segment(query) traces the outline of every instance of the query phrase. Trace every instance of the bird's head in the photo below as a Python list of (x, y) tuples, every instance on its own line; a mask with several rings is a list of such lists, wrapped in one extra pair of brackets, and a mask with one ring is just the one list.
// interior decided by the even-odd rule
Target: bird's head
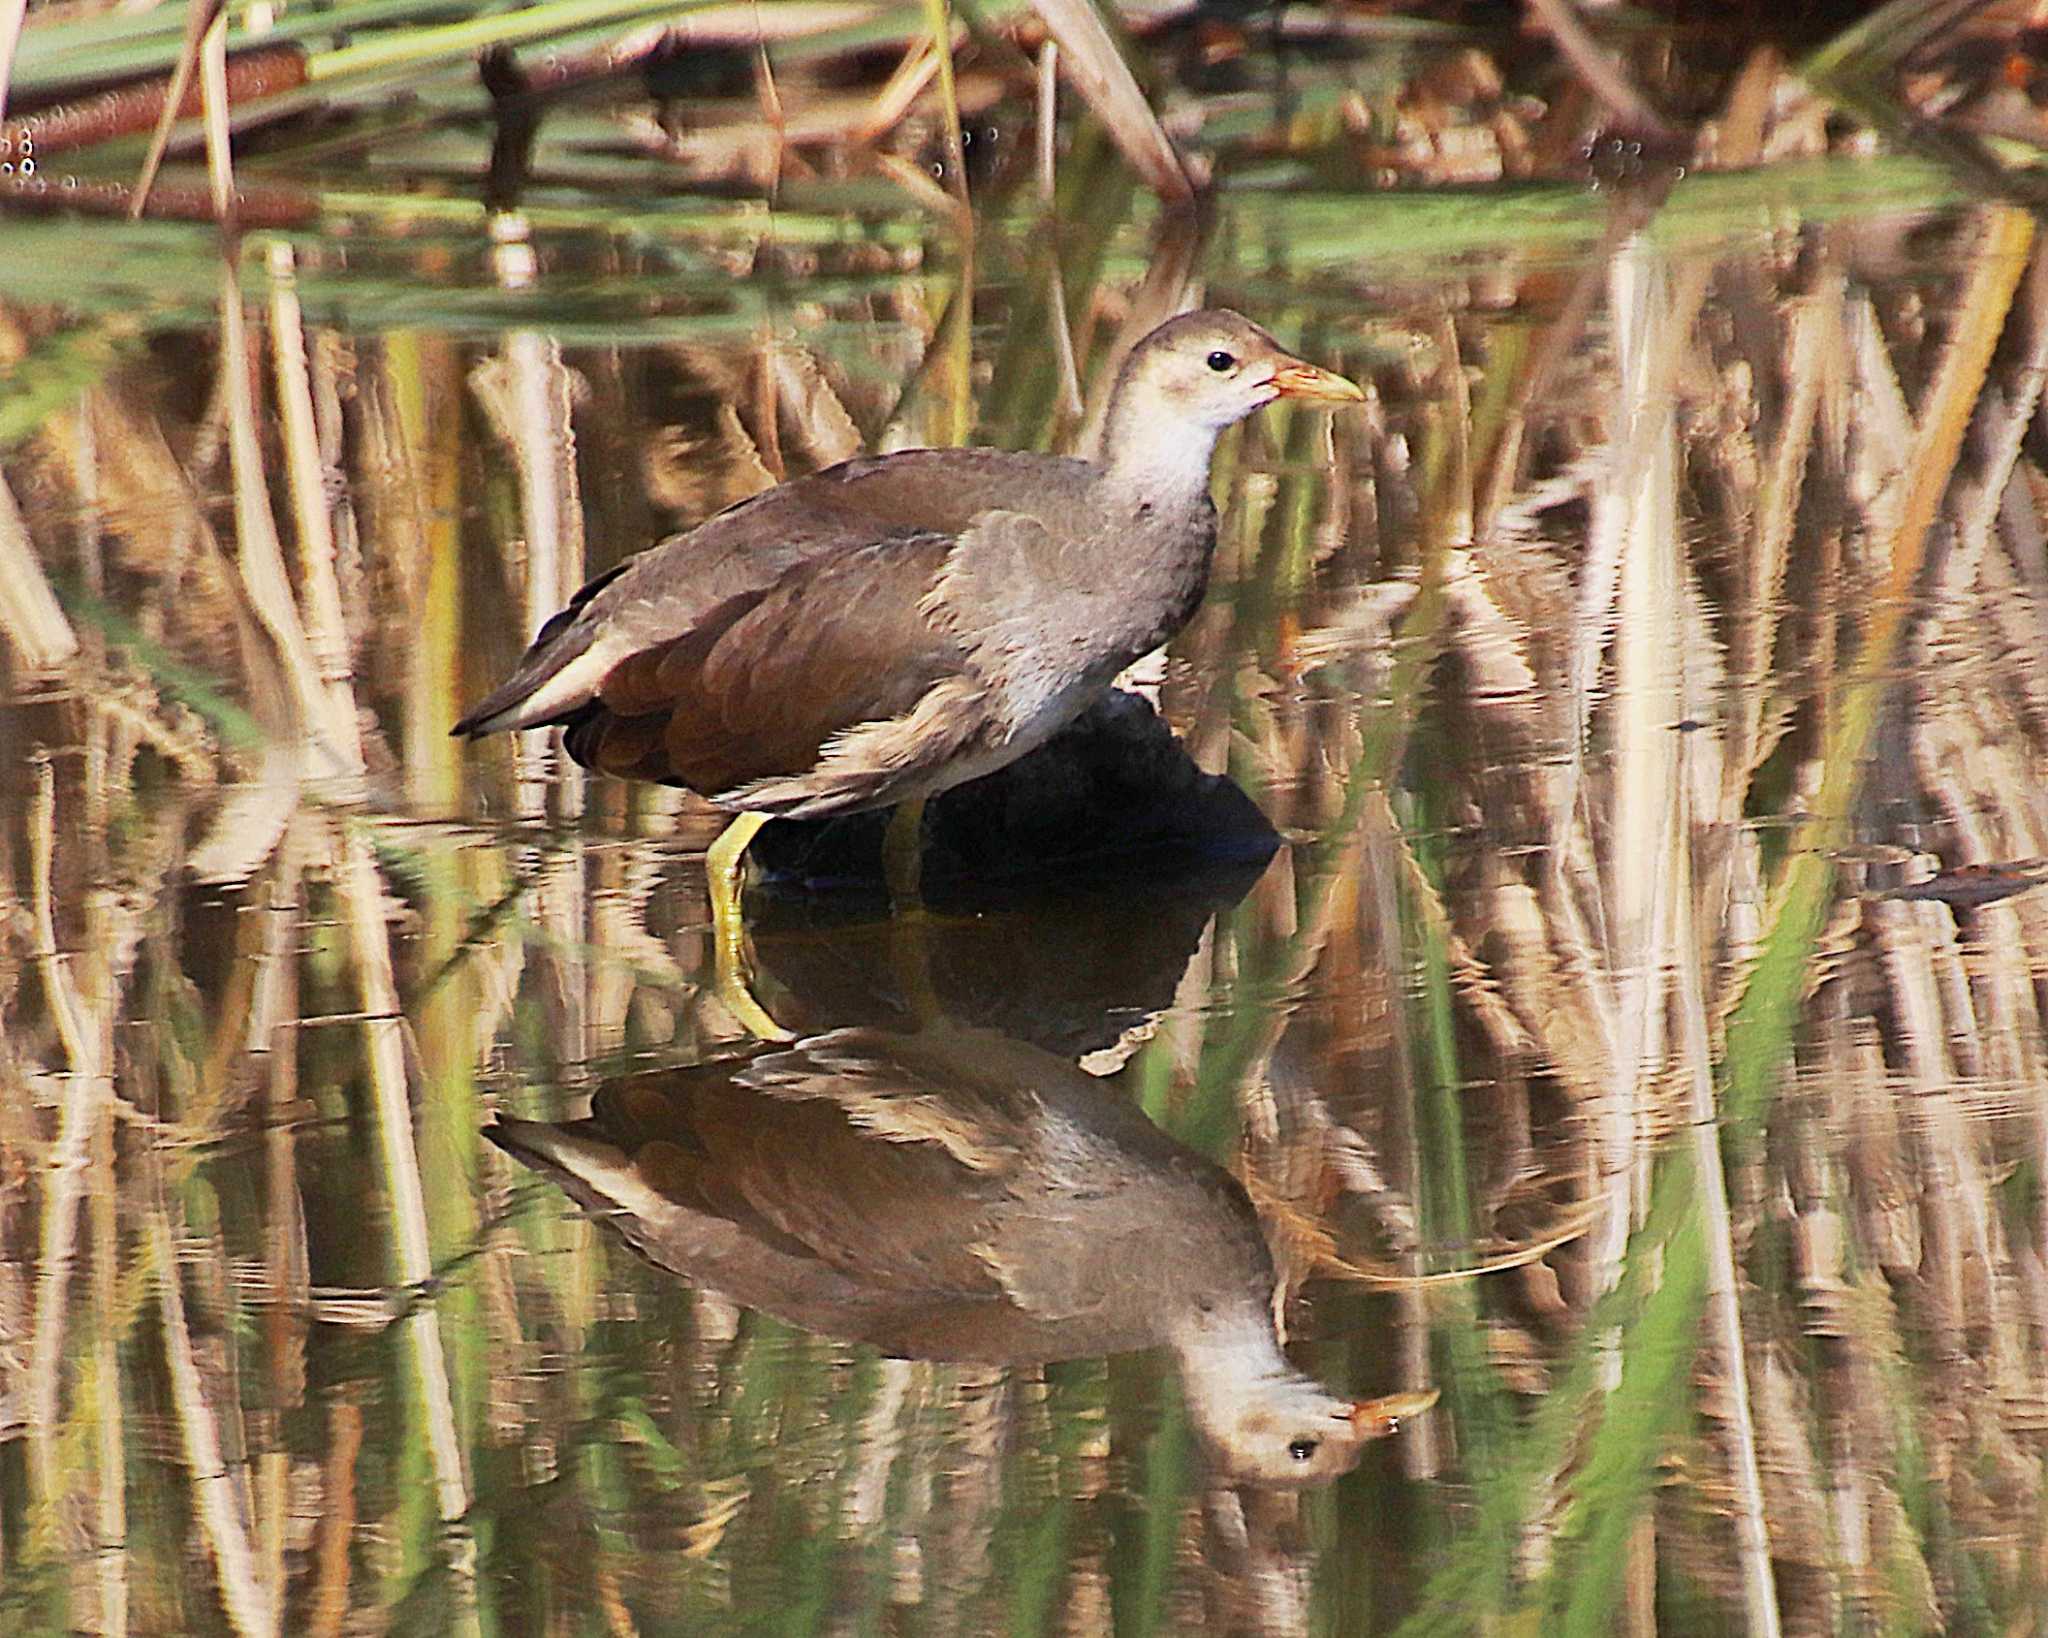
[(1288, 354), (1267, 331), (1231, 310), (1207, 309), (1175, 317), (1153, 330), (1131, 351), (1119, 382), (1120, 407), (1217, 432), (1283, 396), (1332, 403), (1358, 402), (1366, 396), (1354, 382)]
[(1305, 1488), (1327, 1483), (1351, 1470), (1366, 1443), (1396, 1431), (1402, 1419), (1419, 1413), (1435, 1402), (1434, 1392), (1358, 1401), (1337, 1397), (1287, 1362), (1263, 1313), (1249, 1307), (1237, 1312), (1210, 1310), (1191, 1315), (1177, 1331), (1175, 1342), (1189, 1414), (1221, 1469), (1235, 1481), (1260, 1487)]
[(1290, 355), (1264, 330), (1235, 312), (1211, 308), (1175, 317), (1153, 330), (1135, 346), (1123, 365), (1105, 420), (1099, 457), (1118, 489), (1149, 502), (1186, 503), (1207, 497), (1210, 459), (1217, 436), (1226, 427), (1284, 396), (1333, 404), (1363, 400), (1364, 392), (1351, 381)]

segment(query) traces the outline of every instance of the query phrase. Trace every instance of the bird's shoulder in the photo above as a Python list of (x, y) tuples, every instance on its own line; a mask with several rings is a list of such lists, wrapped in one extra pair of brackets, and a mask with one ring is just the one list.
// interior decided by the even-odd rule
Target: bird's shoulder
[(752, 549), (784, 543), (800, 548), (847, 549), (908, 535), (961, 535), (988, 511), (1043, 508), (1049, 516), (1087, 501), (1099, 474), (1087, 461), (1031, 453), (985, 449), (916, 449), (858, 457), (789, 481), (738, 502), (654, 548), (654, 555), (673, 562), (722, 556), (737, 545)]
[(1032, 1080), (1038, 1075), (1064, 1067), (1059, 1060), (988, 1032), (954, 1026), (911, 1035), (852, 1026), (815, 1036), (789, 1049), (761, 1054), (737, 1077), (741, 1085), (784, 1103), (809, 1102), (831, 1107), (884, 1164), (916, 1169), (955, 1189), (983, 1182), (1005, 1189), (1036, 1164), (1044, 1109)]
[(1089, 505), (1098, 473), (1088, 462), (1061, 457), (985, 449), (917, 449), (855, 458), (741, 500), (692, 527), (661, 540), (581, 592), (568, 615), (613, 626), (624, 640), (660, 642), (735, 599), (757, 598), (775, 587), (796, 590), (859, 554), (910, 542), (958, 540), (989, 513), (1020, 509), (1066, 517)]

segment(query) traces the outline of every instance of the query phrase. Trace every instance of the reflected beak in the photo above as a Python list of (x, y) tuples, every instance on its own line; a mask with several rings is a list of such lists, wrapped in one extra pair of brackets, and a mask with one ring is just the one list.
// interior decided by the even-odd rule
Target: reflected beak
[(1275, 369), (1272, 380), (1280, 396), (1332, 403), (1363, 402), (1366, 396), (1363, 390), (1351, 380), (1298, 359), (1287, 358)]
[(1417, 1415), (1433, 1406), (1438, 1401), (1439, 1393), (1433, 1390), (1397, 1394), (1377, 1399), (1358, 1401), (1351, 1408), (1348, 1418), (1357, 1436), (1362, 1439), (1374, 1439), (1388, 1436), (1397, 1431), (1402, 1420)]

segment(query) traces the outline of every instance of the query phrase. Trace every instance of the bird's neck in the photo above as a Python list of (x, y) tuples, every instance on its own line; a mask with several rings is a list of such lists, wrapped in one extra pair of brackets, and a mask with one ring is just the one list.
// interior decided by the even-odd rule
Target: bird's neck
[(1144, 506), (1160, 516), (1194, 510), (1208, 498), (1211, 459), (1219, 430), (1175, 417), (1147, 414), (1123, 392), (1111, 402), (1105, 421), (1100, 457), (1107, 491), (1135, 507)]
[(1191, 1412), (1199, 1423), (1208, 1424), (1243, 1404), (1247, 1391), (1256, 1387), (1299, 1384), (1305, 1390), (1321, 1392), (1288, 1361), (1279, 1347), (1268, 1312), (1248, 1302), (1242, 1309), (1204, 1317), (1202, 1324), (1174, 1338), (1185, 1393)]
[(1235, 1311), (1201, 1316), (1198, 1324), (1181, 1327), (1173, 1340), (1182, 1381), (1184, 1402), (1191, 1420), (1213, 1447), (1254, 1457), (1259, 1440), (1272, 1438), (1273, 1428), (1291, 1423), (1335, 1437), (1349, 1437), (1351, 1406), (1296, 1369), (1280, 1351), (1268, 1309), (1249, 1300)]

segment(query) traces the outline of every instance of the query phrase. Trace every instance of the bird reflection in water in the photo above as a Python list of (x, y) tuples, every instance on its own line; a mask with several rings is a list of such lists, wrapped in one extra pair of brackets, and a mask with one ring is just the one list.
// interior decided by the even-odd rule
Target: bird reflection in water
[(562, 1125), (501, 1118), (486, 1135), (608, 1221), (653, 1264), (806, 1329), (913, 1358), (1031, 1364), (1166, 1345), (1177, 1359), (1192, 1420), (1220, 1469), (1239, 1483), (1295, 1488), (1328, 1482), (1353, 1467), (1363, 1445), (1427, 1406), (1434, 1394), (1354, 1401), (1338, 1397), (1292, 1367), (1279, 1348), (1273, 1323), (1274, 1269), (1249, 1198), (1229, 1174), (1166, 1135), (1103, 1083), (1041, 1049), (989, 1032), (948, 1024), (911, 1034), (844, 1028), (741, 1057), (623, 1077), (598, 1091), (590, 1118)]

